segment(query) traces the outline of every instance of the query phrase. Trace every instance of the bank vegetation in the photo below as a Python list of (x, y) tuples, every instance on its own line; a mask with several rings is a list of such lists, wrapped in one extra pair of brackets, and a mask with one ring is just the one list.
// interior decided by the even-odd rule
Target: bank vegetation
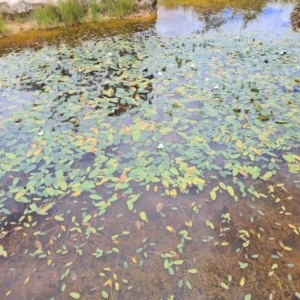
[(146, 4), (142, 5), (139, 5), (132, 0), (118, 0), (114, 1), (108, 0), (103, 0), (99, 1), (95, 0), (88, 2), (80, 0), (58, 0), (57, 4), (47, 4), (40, 6), (26, 13), (18, 14), (10, 14), (0, 13), (0, 36), (4, 36), (13, 33), (24, 30), (41, 29), (51, 29), (61, 27), (69, 27), (80, 23), (91, 22), (101, 22), (110, 19), (119, 19), (129, 17), (138, 16), (142, 14), (153, 12), (155, 4), (151, 5)]

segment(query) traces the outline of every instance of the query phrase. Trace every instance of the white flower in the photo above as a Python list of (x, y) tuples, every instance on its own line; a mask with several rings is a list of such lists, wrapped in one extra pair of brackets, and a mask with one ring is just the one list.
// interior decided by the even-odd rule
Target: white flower
[(42, 131), (38, 132), (38, 136), (42, 136), (44, 133), (45, 132)]
[(112, 53), (110, 52), (109, 51), (108, 56), (112, 56)]
[(163, 144), (160, 143), (157, 147), (157, 149), (163, 149), (164, 148)]
[(160, 76), (164, 73), (161, 72), (158, 72), (157, 75)]

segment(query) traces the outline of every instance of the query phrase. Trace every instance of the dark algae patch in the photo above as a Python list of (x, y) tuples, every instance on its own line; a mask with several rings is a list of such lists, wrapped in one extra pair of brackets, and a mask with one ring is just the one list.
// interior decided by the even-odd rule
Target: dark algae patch
[(149, 31), (141, 33), (89, 40), (72, 47), (65, 44), (7, 54), (0, 59), (0, 97), (7, 104), (0, 106), (0, 223), (1, 227), (0, 258), (0, 299), (223, 299), (300, 299), (299, 191), (300, 187), (300, 129), (299, 94), (300, 66), (299, 35), (291, 34), (278, 38), (262, 33), (238, 36), (222, 33), (171, 38), (158, 36)]

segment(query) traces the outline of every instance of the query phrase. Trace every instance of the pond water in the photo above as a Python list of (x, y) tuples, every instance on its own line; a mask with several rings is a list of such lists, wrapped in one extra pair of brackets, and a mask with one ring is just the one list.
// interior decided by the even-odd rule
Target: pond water
[(300, 299), (300, 109), (300, 63), (299, 2), (237, 1), (166, 1), (158, 4), (157, 16), (143, 20), (112, 22), (100, 25), (90, 24), (70, 29), (22, 34), (1, 40), (0, 76), (0, 225), (1, 229), (0, 250), (0, 299), (296, 299)]
[[(159, 35), (177, 36), (175, 35), (188, 35), (192, 33), (206, 33), (217, 30), (221, 32), (229, 32), (237, 34), (242, 34), (243, 32), (264, 31), (270, 31), (270, 30), (278, 35), (287, 34), (291, 29), (291, 15), (295, 9), (295, 5), (291, 3), (266, 3), (260, 12), (254, 11), (237, 10), (230, 7), (223, 7), (223, 10), (208, 9), (203, 11), (197, 11), (192, 7), (168, 7), (162, 6), (158, 8), (158, 17), (155, 27)], [(252, 9), (250, 5), (248, 9)]]

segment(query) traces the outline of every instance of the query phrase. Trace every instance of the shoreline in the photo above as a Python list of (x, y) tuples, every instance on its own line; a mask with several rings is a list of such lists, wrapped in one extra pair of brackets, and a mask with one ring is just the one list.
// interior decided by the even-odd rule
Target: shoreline
[(89, 13), (81, 21), (71, 25), (67, 25), (62, 23), (57, 24), (57, 26), (50, 27), (46, 27), (40, 26), (36, 20), (29, 16), (22, 18), (23, 17), (18, 18), (18, 16), (13, 19), (5, 21), (5, 33), (0, 33), (0, 40), (10, 38), (14, 36), (23, 34), (36, 32), (41, 33), (45, 32), (65, 30), (77, 27), (78, 26), (84, 26), (90, 24), (98, 25), (102, 25), (111, 22), (116, 23), (121, 22), (125, 22), (131, 20), (135, 21), (139, 19), (145, 20), (149, 20), (155, 18), (157, 14), (156, 12), (156, 8), (142, 8), (135, 11), (124, 16), (120, 17), (112, 17), (105, 15), (99, 14), (99, 20), (93, 21)]
[(136, 13), (121, 19), (106, 18), (98, 22), (84, 22), (72, 26), (58, 27), (50, 29), (24, 28), (18, 27), (15, 32), (2, 37), (0, 37), (0, 57), (12, 51), (17, 51), (22, 48), (27, 47), (38, 47), (45, 42), (52, 44), (62, 39), (71, 44), (75, 43), (84, 36), (112, 36), (116, 34), (123, 34), (150, 29), (154, 25), (157, 18), (156, 12), (143, 11), (143, 12)]

